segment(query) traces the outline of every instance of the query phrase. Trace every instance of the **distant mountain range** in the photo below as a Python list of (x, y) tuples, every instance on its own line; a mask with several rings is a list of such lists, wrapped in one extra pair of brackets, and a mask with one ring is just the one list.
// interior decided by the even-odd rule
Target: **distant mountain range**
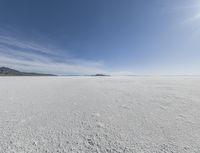
[(97, 74), (93, 75), (90, 76), (109, 76), (111, 75), (101, 74)]
[(11, 69), (7, 67), (0, 67), (0, 76), (56, 76), (51, 74), (36, 73), (22, 72), (17, 70)]

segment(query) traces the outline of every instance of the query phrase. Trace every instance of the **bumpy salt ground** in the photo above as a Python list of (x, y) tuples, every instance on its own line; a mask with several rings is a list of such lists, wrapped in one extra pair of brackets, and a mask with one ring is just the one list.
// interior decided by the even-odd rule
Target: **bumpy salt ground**
[(0, 153), (65, 153), (120, 153), (200, 153), (200, 77), (0, 77)]

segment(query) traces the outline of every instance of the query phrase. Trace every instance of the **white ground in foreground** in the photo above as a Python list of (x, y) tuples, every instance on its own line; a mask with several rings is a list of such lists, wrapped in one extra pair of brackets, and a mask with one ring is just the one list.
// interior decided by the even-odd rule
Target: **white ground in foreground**
[(200, 153), (200, 78), (196, 77), (103, 77), (0, 77), (0, 153), (60, 153), (64, 152), (83, 153), (178, 153)]

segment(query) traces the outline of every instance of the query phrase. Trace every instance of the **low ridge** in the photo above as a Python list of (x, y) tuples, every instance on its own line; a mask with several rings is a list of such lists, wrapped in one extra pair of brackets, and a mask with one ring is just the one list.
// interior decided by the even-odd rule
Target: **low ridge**
[(6, 67), (0, 67), (0, 76), (56, 76), (51, 74), (36, 73), (23, 72), (13, 69)]

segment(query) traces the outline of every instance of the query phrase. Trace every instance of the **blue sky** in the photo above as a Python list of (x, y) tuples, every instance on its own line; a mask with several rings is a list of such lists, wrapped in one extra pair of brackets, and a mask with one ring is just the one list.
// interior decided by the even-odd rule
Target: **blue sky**
[(29, 71), (58, 74), (64, 75), (71, 74), (86, 74), (105, 73), (118, 75), (125, 74), (200, 74), (200, 45), (199, 41), (200, 35), (200, 0), (41, 0), (0, 0), (0, 66), (6, 66), (24, 71)]

